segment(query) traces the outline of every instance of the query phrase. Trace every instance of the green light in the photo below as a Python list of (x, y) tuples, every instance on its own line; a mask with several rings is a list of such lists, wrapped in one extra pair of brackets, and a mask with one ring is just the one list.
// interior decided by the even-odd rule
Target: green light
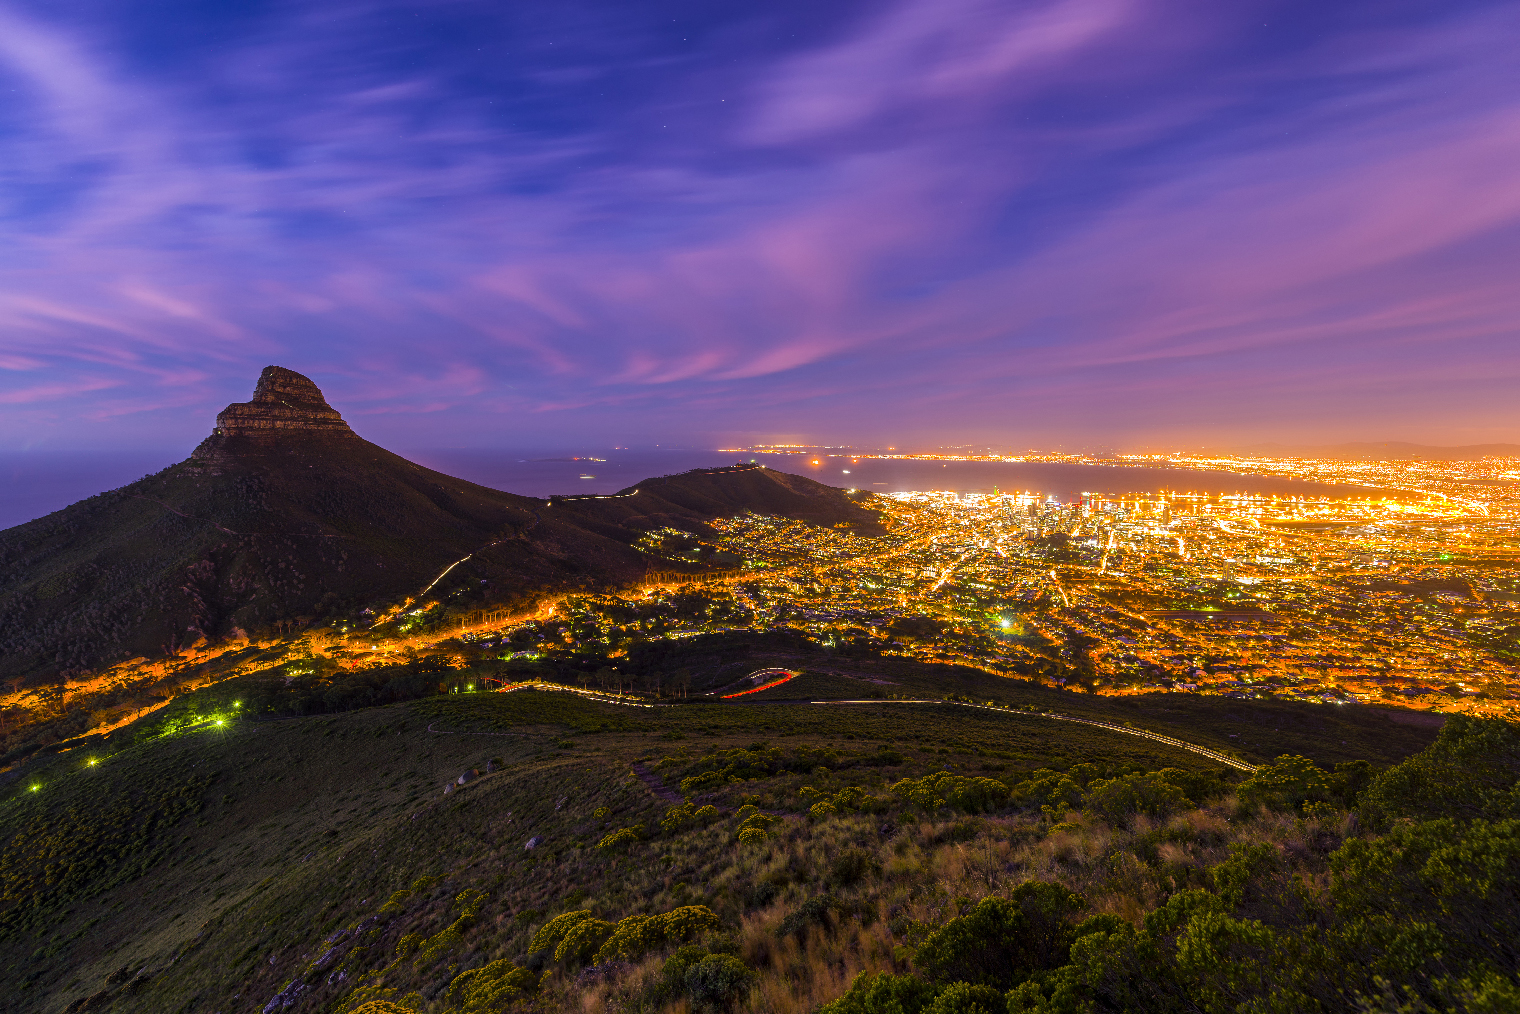
[(235, 701), (233, 705), (236, 709), (236, 707), (240, 707), (240, 701)]
[(89, 766), (95, 766), (98, 762), (98, 760), (94, 758), (90, 758), (87, 762)]
[(224, 724), (222, 719), (217, 719), (214, 723), (218, 726), (220, 726)]
[(35, 792), (40, 791), (40, 785), (34, 784), (30, 787), (30, 791)]

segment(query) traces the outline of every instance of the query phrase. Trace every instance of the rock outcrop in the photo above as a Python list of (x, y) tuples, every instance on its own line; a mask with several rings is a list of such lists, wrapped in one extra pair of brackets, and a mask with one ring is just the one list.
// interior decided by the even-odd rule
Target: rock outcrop
[(217, 417), (215, 435), (228, 437), (245, 436), (257, 437), (274, 435), (279, 431), (301, 431), (355, 437), (354, 433), (336, 410), (329, 406), (319, 388), (307, 377), (282, 367), (268, 366), (262, 372), (250, 402), (229, 404)]

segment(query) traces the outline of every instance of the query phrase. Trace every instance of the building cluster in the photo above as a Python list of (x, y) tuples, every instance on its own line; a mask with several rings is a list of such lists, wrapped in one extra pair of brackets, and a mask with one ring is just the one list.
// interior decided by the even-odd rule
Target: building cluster
[(724, 569), (705, 579), (565, 602), (549, 645), (621, 652), (636, 640), (739, 629), (792, 627), (837, 650), (859, 649), (967, 665), (1101, 694), (1180, 692), (1337, 703), (1384, 702), (1445, 711), (1506, 713), (1520, 706), (1520, 462), (1335, 462), (1171, 457), (1172, 464), (1378, 488), (1379, 494), (1335, 498), (1171, 492), (1142, 495), (918, 492), (883, 497), (887, 536), (868, 537), (780, 518), (749, 515), (715, 521), (710, 537), (656, 531), (641, 546), (655, 558), (716, 563)]

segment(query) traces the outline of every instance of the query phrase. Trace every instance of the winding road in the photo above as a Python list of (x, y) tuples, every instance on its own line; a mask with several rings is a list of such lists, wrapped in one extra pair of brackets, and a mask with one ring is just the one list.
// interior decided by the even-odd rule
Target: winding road
[[(1093, 726), (1113, 732), (1140, 737), (1193, 752), (1225, 765), (1253, 774), (1259, 767), (1216, 750), (1137, 727), (1048, 712), (1024, 711), (965, 702), (934, 699), (887, 700), (883, 699), (840, 700), (809, 700), (727, 701), (732, 706), (787, 705), (931, 705), (963, 707), (1026, 718), (1043, 718)], [(572, 693), (603, 703), (648, 708), (681, 706), (676, 704), (659, 704), (557, 684), (534, 681), (507, 685), (495, 692), (509, 692), (528, 689)]]

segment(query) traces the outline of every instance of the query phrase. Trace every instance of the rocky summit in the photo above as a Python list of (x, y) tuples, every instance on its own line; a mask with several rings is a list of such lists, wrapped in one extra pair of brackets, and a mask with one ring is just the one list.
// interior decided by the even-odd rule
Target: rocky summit
[(262, 371), (252, 399), (247, 402), (229, 404), (217, 417), (215, 430), (199, 453), (203, 453), (227, 438), (245, 437), (264, 438), (282, 433), (301, 432), (357, 437), (338, 412), (329, 405), (318, 386), (303, 375), (272, 364)]

